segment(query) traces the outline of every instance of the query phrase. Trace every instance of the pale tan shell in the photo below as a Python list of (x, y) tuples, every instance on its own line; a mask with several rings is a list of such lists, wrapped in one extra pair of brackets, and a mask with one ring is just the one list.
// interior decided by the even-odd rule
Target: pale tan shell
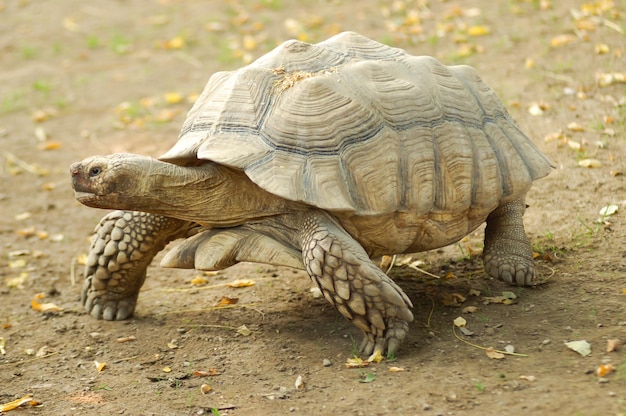
[(527, 191), (532, 181), (549, 174), (552, 164), (519, 129), (492, 90), (467, 66), (445, 66), (433, 58), (411, 56), (403, 50), (389, 47), (352, 32), (346, 32), (314, 45), (292, 40), (284, 43), (252, 64), (235, 71), (215, 73), (189, 114), (177, 144), (160, 159), (181, 164), (195, 163), (200, 158), (243, 170), (253, 182), (273, 194), (331, 211), (344, 211), (367, 216), (409, 211), (416, 215), (441, 211), (462, 215), (470, 210), (485, 216), (502, 202), (517, 198)]

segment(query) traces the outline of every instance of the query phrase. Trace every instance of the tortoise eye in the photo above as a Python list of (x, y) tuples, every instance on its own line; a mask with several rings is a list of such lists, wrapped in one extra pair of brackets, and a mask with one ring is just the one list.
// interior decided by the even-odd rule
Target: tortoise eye
[(94, 177), (98, 175), (102, 172), (102, 169), (99, 167), (92, 167), (89, 172), (89, 176), (92, 177)]

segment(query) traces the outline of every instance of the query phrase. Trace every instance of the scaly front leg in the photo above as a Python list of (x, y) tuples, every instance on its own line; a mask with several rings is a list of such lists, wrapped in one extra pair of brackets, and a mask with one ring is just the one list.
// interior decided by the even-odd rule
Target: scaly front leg
[(411, 310), (412, 304), (402, 289), (398, 286), (372, 262), (365, 251), (338, 223), (324, 212), (304, 213), (300, 229), (303, 258), (306, 269), (312, 279), (319, 287), (327, 300), (337, 308), (342, 315), (352, 322), (366, 334), (361, 346), (361, 353), (368, 355), (377, 350), (382, 353), (395, 354), (408, 331), (408, 323), (414, 319)]
[(114, 211), (102, 218), (95, 231), (84, 274), (85, 278), (81, 296), (81, 301), (87, 312), (97, 319), (112, 320), (124, 320), (133, 315), (139, 291), (145, 280), (147, 268), (155, 256), (160, 251), (171, 241), (177, 238), (186, 236), (194, 224), (189, 222), (162, 216), (140, 212), (122, 211)]

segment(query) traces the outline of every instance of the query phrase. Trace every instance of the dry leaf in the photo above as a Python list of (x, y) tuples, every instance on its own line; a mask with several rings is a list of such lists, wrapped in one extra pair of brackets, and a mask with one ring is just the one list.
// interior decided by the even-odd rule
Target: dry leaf
[(478, 26), (470, 26), (467, 30), (467, 34), (470, 36), (482, 36), (486, 35), (490, 33), (490, 31), (489, 27), (480, 25), (476, 25)]
[(244, 336), (249, 336), (252, 332), (251, 330), (247, 328), (245, 324), (238, 327), (238, 328), (236, 332), (241, 335)]
[(369, 361), (365, 361), (363, 360), (359, 357), (355, 357), (353, 358), (349, 358), (347, 359), (345, 364), (346, 368), (359, 368), (368, 366), (370, 363)]
[(457, 317), (453, 322), (455, 326), (460, 328), (465, 326), (467, 322), (463, 317)]
[(255, 285), (255, 281), (250, 279), (238, 279), (233, 281), (226, 284), (226, 286), (233, 288), (238, 288), (251, 286)]
[(129, 342), (137, 340), (135, 336), (129, 336), (127, 337), (121, 337), (117, 339), (116, 338), (116, 342), (121, 343)]
[(559, 47), (576, 41), (577, 37), (573, 35), (567, 34), (561, 34), (563, 35), (558, 35), (554, 37), (550, 40), (550, 45), (553, 47)]
[(603, 377), (616, 370), (616, 368), (611, 364), (603, 364), (605, 365), (600, 365), (596, 370), (596, 375), (599, 377)]
[(589, 355), (591, 352), (591, 346), (587, 341), (583, 340), (578, 340), (580, 341), (573, 341), (565, 343), (566, 346), (574, 351), (578, 352), (580, 355), (585, 356)]
[(389, 372), (401, 372), (406, 371), (405, 368), (401, 367), (396, 367), (394, 366), (389, 368)]
[(96, 368), (98, 372), (102, 372), (104, 368), (105, 368), (107, 364), (104, 362), (102, 362), (94, 361), (95, 368)]
[(41, 143), (36, 147), (40, 150), (46, 150), (44, 151), (55, 150), (59, 149), (63, 146), (61, 142), (51, 141), (46, 141)]
[(481, 294), (482, 293), (478, 290), (474, 289), (470, 289), (468, 292), (468, 296), (480, 296)]
[(606, 87), (611, 85), (615, 83), (626, 83), (626, 73), (597, 73), (596, 76), (596, 81), (599, 87)]
[(599, 214), (604, 217), (609, 216), (614, 214), (618, 211), (619, 207), (620, 206), (612, 204), (604, 207), (599, 211)]
[(577, 132), (584, 132), (585, 130), (584, 126), (583, 126), (576, 122), (571, 122), (567, 124), (567, 128), (572, 131)]
[(211, 368), (207, 371), (201, 370), (197, 370), (193, 371), (192, 375), (195, 377), (207, 377), (220, 375), (220, 374), (215, 368)]
[(35, 295), (31, 302), (31, 308), (36, 311), (41, 312), (60, 312), (63, 310), (56, 305), (52, 303), (47, 303), (43, 304), (38, 302), (39, 299), (42, 299), (46, 296), (42, 293), (40, 293)]
[(505, 357), (505, 355), (495, 350), (494, 348), (490, 347), (485, 349), (485, 352), (488, 357), (492, 359), (504, 359)]
[(606, 352), (611, 352), (616, 351), (621, 344), (621, 341), (618, 339), (610, 339), (608, 340), (607, 341), (607, 347)]
[(371, 362), (380, 363), (384, 358), (380, 350), (375, 350), (373, 354), (366, 360), (369, 362)]
[(171, 368), (166, 366), (167, 367), (163, 367), (162, 370), (162, 371), (166, 373), (170, 373), (172, 370)]
[(2, 404), (0, 404), (0, 413), (7, 412), (16, 409), (21, 406), (27, 404), (32, 407), (33, 406), (37, 406), (41, 404), (36, 401), (32, 400), (32, 395), (27, 395), (16, 400)]
[(222, 296), (214, 306), (218, 307), (237, 304), (236, 303), (238, 302), (239, 298), (233, 298), (226, 296)]
[(598, 168), (602, 166), (602, 164), (600, 160), (596, 159), (583, 159), (578, 162), (579, 167), (594, 168)]
[(200, 388), (202, 394), (206, 394), (210, 392), (212, 389), (212, 387), (210, 385), (206, 384), (202, 384)]
[(305, 386), (303, 379), (301, 375), (298, 375), (294, 384), (297, 391), (298, 390), (302, 390), (306, 387)]
[(184, 97), (182, 94), (175, 92), (169, 92), (171, 93), (166, 93), (164, 96), (165, 101), (169, 104), (175, 104), (179, 103), (183, 101)]
[(202, 276), (196, 276), (195, 278), (191, 279), (190, 283), (195, 286), (200, 286), (205, 285), (208, 283), (208, 279)]
[(536, 381), (536, 377), (532, 375), (526, 376), (527, 375), (522, 375), (518, 378), (531, 382), (532, 382)]
[(478, 311), (478, 308), (475, 306), (468, 306), (462, 309), (462, 313), (466, 314), (470, 314), (474, 313)]

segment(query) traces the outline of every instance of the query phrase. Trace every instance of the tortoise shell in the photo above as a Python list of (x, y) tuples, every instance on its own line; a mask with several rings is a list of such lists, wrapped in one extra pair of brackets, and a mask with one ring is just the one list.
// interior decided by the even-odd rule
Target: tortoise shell
[(355, 33), (345, 32), (318, 44), (287, 41), (253, 63), (238, 70), (214, 74), (188, 115), (177, 144), (159, 159), (183, 165), (195, 164), (205, 160), (244, 171), (251, 181), (270, 193), (326, 210), (347, 212), (357, 216), (379, 216), (410, 211), (416, 215), (438, 212), (459, 213), (477, 212), (483, 217), (503, 202), (518, 198), (528, 190), (532, 181), (547, 175), (553, 165), (517, 126), (495, 94), (469, 66), (445, 66), (432, 57), (410, 55), (403, 50), (387, 46)]

